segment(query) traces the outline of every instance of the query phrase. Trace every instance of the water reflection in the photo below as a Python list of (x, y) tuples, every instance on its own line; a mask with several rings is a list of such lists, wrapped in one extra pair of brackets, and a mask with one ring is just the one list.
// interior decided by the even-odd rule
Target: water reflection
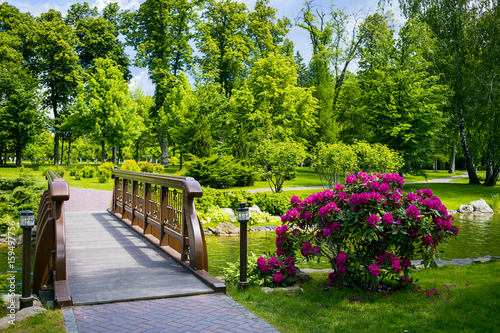
[(454, 215), (455, 223), (459, 226), (460, 230), (458, 237), (450, 239), (447, 244), (438, 246), (437, 250), (439, 259), (448, 260), (459, 258), (480, 257), (486, 255), (500, 255), (500, 214), (477, 215), (473, 214), (461, 214), (459, 215)]
[[(478, 257), (486, 255), (500, 255), (500, 214), (480, 215), (463, 215), (455, 215), (455, 223), (460, 227), (460, 232), (458, 238), (450, 238), (447, 244), (440, 245), (437, 249), (438, 254), (437, 259), (449, 260), (457, 258), (461, 258)], [(230, 237), (206, 236), (209, 260), (209, 270), (212, 275), (221, 275), (223, 267), (227, 267), (227, 262), (236, 262), (239, 258), (239, 237)], [(256, 232), (248, 234), (248, 251), (260, 255), (266, 252), (274, 252), (276, 235), (271, 232)], [(330, 268), (327, 262), (301, 263), (300, 268)]]

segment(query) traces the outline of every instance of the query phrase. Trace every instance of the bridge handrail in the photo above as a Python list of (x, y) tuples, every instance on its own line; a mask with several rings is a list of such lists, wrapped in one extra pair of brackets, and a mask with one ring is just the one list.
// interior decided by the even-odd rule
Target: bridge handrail
[(41, 290), (45, 289), (54, 291), (54, 299), (58, 307), (71, 305), (71, 299), (66, 272), (66, 246), (65, 223), (65, 201), (69, 200), (70, 194), (68, 183), (54, 171), (49, 170), (45, 173), (48, 181), (48, 189), (43, 193), (38, 210), (37, 233), (35, 248), (35, 258), (33, 274), (33, 293), (38, 294)]
[[(225, 285), (208, 274), (208, 261), (207, 250), (204, 232), (196, 212), (194, 199), (203, 195), (201, 185), (194, 178), (127, 171), (116, 170), (111, 174), (114, 181), (113, 197), (110, 210), (111, 213), (143, 235), (182, 264), (188, 267), (197, 274), (199, 278), (216, 290), (225, 292)], [(183, 194), (178, 196), (179, 192)]]

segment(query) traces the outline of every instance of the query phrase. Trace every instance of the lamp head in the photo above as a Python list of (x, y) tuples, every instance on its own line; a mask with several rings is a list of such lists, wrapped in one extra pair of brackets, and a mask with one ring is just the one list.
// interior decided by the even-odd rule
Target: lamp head
[(22, 211), (20, 215), (20, 221), (19, 223), (20, 227), (33, 227), (35, 224), (35, 216), (34, 212), (29, 210), (24, 210), (26, 211)]

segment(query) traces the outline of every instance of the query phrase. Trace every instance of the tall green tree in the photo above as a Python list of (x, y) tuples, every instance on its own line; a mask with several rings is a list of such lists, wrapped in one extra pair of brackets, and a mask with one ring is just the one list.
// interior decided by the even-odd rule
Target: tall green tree
[(86, 2), (83, 4), (75, 4), (71, 6), (65, 19), (65, 21), (73, 27), (78, 38), (78, 42), (76, 46), (76, 51), (79, 57), (80, 64), (84, 70), (93, 65), (96, 58), (109, 58), (115, 61), (119, 66), (123, 73), (126, 80), (130, 80), (131, 76), (130, 70), (128, 69), (129, 59), (125, 52), (125, 45), (119, 38), (120, 24), (119, 15), (119, 8), (117, 3), (108, 4), (103, 10), (101, 15), (99, 15), (97, 8), (91, 8)]
[[(330, 12), (326, 13), (315, 10), (313, 1), (306, 1), (301, 11), (301, 16), (296, 24), (308, 32), (312, 47), (313, 56), (309, 64), (308, 86), (312, 86), (316, 88), (314, 96), (319, 100), (320, 107), (318, 116), (319, 130), (319, 138), (324, 141), (333, 142), (338, 137), (336, 120), (340, 94), (343, 88), (350, 63), (355, 59), (364, 36), (359, 33), (359, 18), (354, 14), (351, 18), (332, 4)], [(352, 19), (351, 24), (348, 19)]]
[[(241, 83), (246, 73), (250, 55), (252, 49), (251, 36), (247, 33), (248, 23), (248, 10), (245, 4), (232, 0), (207, 0), (204, 4), (200, 23), (196, 25), (197, 32), (196, 45), (201, 55), (196, 59), (201, 69), (203, 82), (217, 82), (226, 97), (230, 97), (233, 89)], [(255, 31), (253, 35), (254, 39), (258, 39), (264, 49), (270, 48), (267, 32)]]
[(38, 81), (31, 74), (28, 67), (24, 66), (24, 59), (21, 51), (22, 45), (22, 41), (16, 36), (4, 31), (0, 31), (0, 146), (7, 147), (5, 146), (10, 145), (15, 153), (17, 168), (21, 165), (23, 150), (31, 143), (35, 141), (39, 132), (43, 131), (44, 127), (44, 119), (42, 111), (40, 109), (39, 96), (37, 91), (38, 87)]
[(36, 42), (35, 52), (36, 56), (36, 67), (41, 83), (44, 88), (42, 102), (43, 106), (53, 111), (54, 121), (54, 164), (58, 163), (59, 159), (59, 147), (60, 133), (59, 128), (61, 124), (61, 115), (67, 112), (73, 101), (82, 72), (79, 63), (79, 58), (75, 51), (78, 39), (72, 27), (65, 23), (60, 12), (50, 10), (46, 13), (44, 13), (37, 19), (38, 27), (35, 38)]
[(473, 111), (472, 116), (467, 118), (467, 124), (472, 125), (474, 130), (469, 130), (468, 135), (476, 161), (482, 156), (486, 170), (485, 186), (496, 186), (500, 173), (500, 109), (499, 105), (500, 93), (500, 25), (500, 7), (489, 1), (484, 1), (475, 13), (475, 24), (468, 29), (468, 38), (473, 51), (469, 54), (467, 65), (469, 69), (467, 77), (468, 81), (467, 86), (471, 87), (472, 96), (468, 99), (467, 108)]
[(255, 63), (248, 81), (241, 89), (235, 90), (231, 103), (232, 108), (228, 122), (232, 134), (230, 138), (234, 156), (242, 158), (248, 155), (253, 146), (264, 139), (284, 141), (295, 141), (305, 144), (315, 139), (317, 102), (313, 95), (313, 89), (297, 87), (297, 72), (293, 59), (279, 54), (271, 54), (267, 57), (261, 59)]
[(368, 29), (379, 32), (366, 40), (363, 46), (363, 56), (360, 62), (360, 83), (362, 91), (361, 98), (364, 112), (367, 116), (373, 132), (372, 141), (381, 143), (402, 153), (406, 163), (406, 168), (410, 170), (421, 169), (425, 163), (432, 161), (445, 121), (443, 117), (443, 110), (447, 105), (449, 94), (446, 86), (439, 84), (439, 77), (430, 73), (431, 63), (425, 60), (424, 54), (435, 48), (435, 43), (425, 25), (411, 20), (406, 22), (399, 32), (399, 39), (395, 42), (392, 36), (393, 32), (382, 15), (375, 13), (365, 22), (372, 25), (379, 25), (378, 29)]
[(468, 130), (466, 121), (470, 114), (466, 104), (467, 99), (471, 96), (470, 87), (467, 83), (467, 77), (470, 69), (466, 64), (468, 55), (471, 50), (471, 44), (467, 37), (467, 30), (473, 23), (475, 19), (473, 14), (479, 2), (464, 0), (399, 0), (400, 6), (404, 15), (408, 18), (416, 18), (427, 24), (437, 40), (438, 49), (433, 60), (436, 67), (436, 72), (443, 74), (443, 81), (453, 90), (450, 111), (451, 124), (456, 124), (459, 130), (462, 152), (464, 156), (470, 184), (480, 184), (475, 168), (467, 134)]
[[(93, 67), (86, 75), (86, 85), (80, 84), (78, 91), (78, 97), (76, 103), (76, 112), (75, 116), (80, 124), (86, 129), (88, 134), (96, 141), (101, 143), (101, 157), (103, 161), (105, 160), (106, 144), (113, 146), (128, 146), (140, 135), (143, 124), (142, 119), (137, 114), (128, 90), (128, 84), (123, 78), (123, 74), (118, 66), (110, 59), (97, 58)], [(116, 148), (113, 155), (114, 163), (116, 163)]]
[[(164, 107), (166, 97), (173, 90), (171, 84), (177, 81), (176, 78), (191, 65), (193, 51), (189, 42), (193, 37), (190, 26), (196, 18), (194, 3), (188, 0), (148, 0), (143, 2), (137, 12), (124, 14), (123, 32), (129, 44), (136, 50), (135, 65), (141, 67), (147, 67), (149, 75), (155, 86), (154, 105), (150, 112), (153, 119), (165, 118), (170, 111)], [(156, 129), (161, 149), (161, 164), (168, 167), (168, 151), (169, 143), (168, 128), (159, 125)]]

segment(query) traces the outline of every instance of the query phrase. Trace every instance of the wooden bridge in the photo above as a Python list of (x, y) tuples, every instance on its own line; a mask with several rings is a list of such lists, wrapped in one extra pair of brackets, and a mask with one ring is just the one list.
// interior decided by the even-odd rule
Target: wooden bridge
[[(72, 198), (67, 182), (53, 171), (47, 171), (48, 189), (43, 193), (38, 212), (37, 233), (33, 279), (33, 294), (46, 290), (54, 292), (55, 303), (59, 307), (71, 305), (81, 305), (204, 294), (226, 291), (225, 285), (208, 273), (207, 250), (203, 230), (196, 214), (194, 198), (202, 196), (202, 188), (194, 178), (147, 174), (114, 170), (113, 174), (114, 188), (109, 208), (100, 210), (86, 209), (92, 202), (79, 206), (73, 202), (84, 198)], [(66, 210), (66, 204), (73, 208)]]

